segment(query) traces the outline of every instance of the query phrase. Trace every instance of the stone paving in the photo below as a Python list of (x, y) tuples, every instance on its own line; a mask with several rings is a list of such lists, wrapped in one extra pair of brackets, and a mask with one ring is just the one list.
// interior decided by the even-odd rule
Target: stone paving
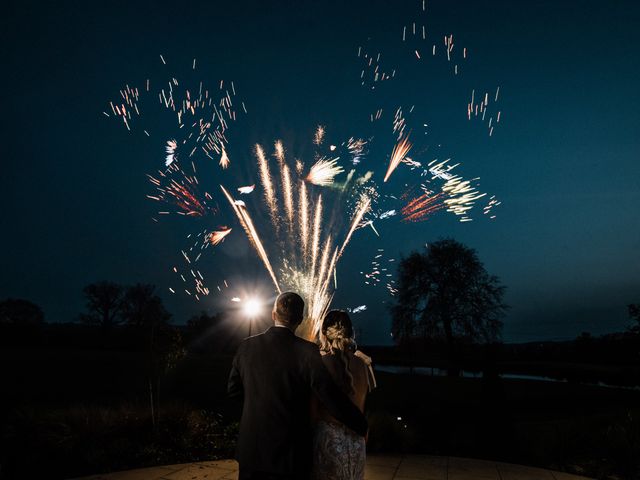
[[(365, 480), (588, 480), (585, 477), (538, 468), (490, 461), (451, 457), (420, 455), (370, 455), (367, 460)], [(233, 460), (214, 461), (163, 466), (104, 474), (94, 475), (76, 480), (218, 480), (238, 478), (237, 463)]]

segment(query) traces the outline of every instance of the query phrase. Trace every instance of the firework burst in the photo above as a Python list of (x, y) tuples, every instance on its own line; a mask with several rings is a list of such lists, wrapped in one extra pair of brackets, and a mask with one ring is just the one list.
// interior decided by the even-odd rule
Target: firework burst
[(328, 186), (334, 183), (334, 178), (339, 174), (344, 172), (343, 168), (337, 164), (338, 158), (332, 159), (321, 158), (312, 166), (306, 178), (307, 181), (315, 185), (324, 186)]
[(434, 194), (431, 192), (427, 192), (422, 195), (410, 201), (401, 209), (401, 213), (405, 222), (416, 222), (426, 220), (430, 215), (439, 210), (445, 208), (444, 199), (447, 197), (442, 193)]
[(384, 178), (384, 182), (388, 182), (387, 181), (393, 172), (404, 159), (413, 146), (409, 141), (408, 136), (406, 137), (402, 137), (394, 147), (392, 152), (390, 161), (387, 172)]
[(167, 167), (171, 165), (174, 161), (176, 157), (177, 143), (175, 139), (173, 139), (168, 141), (165, 148), (166, 150), (165, 166)]
[[(203, 216), (212, 209), (207, 204), (206, 199), (211, 197), (206, 193), (202, 196), (199, 191), (197, 178), (192, 175), (188, 175), (182, 170), (177, 162), (170, 164), (166, 171), (158, 171), (157, 176), (147, 175), (150, 182), (155, 188), (157, 194), (153, 195), (147, 195), (147, 198), (176, 207), (176, 213), (180, 215), (195, 216)], [(169, 211), (158, 211), (159, 214), (169, 214)]]
[(227, 169), (229, 167), (230, 161), (226, 151), (223, 147), (222, 152), (219, 164), (223, 169)]
[[(346, 232), (340, 235), (342, 221), (334, 221), (347, 216), (346, 204), (336, 201), (331, 203), (331, 209), (325, 208), (325, 201), (322, 194), (312, 195), (306, 183), (322, 186), (343, 170), (335, 163), (338, 159), (317, 161), (306, 179), (299, 182), (298, 195), (294, 195), (292, 174), (284, 154), (282, 143), (278, 141), (275, 145), (275, 154), (279, 175), (272, 175), (267, 155), (260, 144), (255, 149), (261, 185), (267, 210), (271, 213), (270, 229), (259, 233), (244, 202), (240, 206), (222, 186), (222, 190), (259, 257), (270, 275), (277, 290), (288, 289), (297, 291), (305, 298), (307, 306), (306, 317), (297, 334), (309, 338), (315, 338), (319, 330), (322, 318), (329, 307), (333, 294), (332, 282), (337, 264), (357, 228), (364, 224), (363, 218), (370, 209), (371, 199), (364, 193), (360, 193)], [(283, 205), (284, 216), (276, 215), (278, 203)], [(277, 240), (266, 243), (261, 239), (264, 234)], [(317, 179), (324, 177), (325, 181), (310, 181), (309, 177)], [(287, 222), (289, 228), (281, 228), (281, 222)], [(340, 191), (334, 190), (338, 196)]]
[[(227, 189), (221, 185), (221, 195), (226, 201), (278, 291), (289, 289), (297, 291), (306, 299), (307, 311), (301, 334), (311, 339), (318, 333), (320, 320), (328, 309), (337, 285), (336, 269), (358, 229), (366, 228), (362, 235), (385, 235), (384, 221), (420, 222), (441, 211), (451, 213), (463, 221), (471, 221), (471, 210), (482, 201), (483, 217), (495, 219), (493, 208), (501, 204), (493, 197), (484, 200), (476, 178), (467, 179), (453, 171), (458, 165), (447, 160), (427, 162), (423, 154), (431, 147), (412, 134), (414, 106), (398, 107), (398, 103), (366, 105), (364, 119), (371, 132), (356, 132), (346, 141), (331, 139), (324, 126), (319, 126), (309, 135), (314, 151), (312, 156), (305, 151), (298, 159), (293, 146), (277, 140), (266, 149), (258, 143), (254, 150), (256, 165), (252, 161), (253, 177), (235, 175), (237, 160), (232, 165), (228, 156), (230, 127), (238, 114), (248, 110), (236, 95), (235, 83), (222, 80), (212, 88), (200, 84), (187, 86), (172, 76), (157, 82), (146, 81), (145, 87), (124, 87), (103, 114), (114, 118), (130, 131), (144, 125), (142, 112), (148, 110), (147, 99), (170, 117), (177, 129), (169, 137), (162, 135), (160, 143), (164, 148), (164, 170), (148, 177), (155, 190), (148, 198), (169, 205), (169, 209), (158, 213), (198, 217), (217, 212), (214, 198), (206, 191), (202, 194), (195, 167), (200, 158), (219, 179), (214, 182), (233, 186)], [(196, 245), (181, 251), (188, 268), (179, 272), (182, 281), (192, 278), (196, 287), (183, 290), (196, 298), (209, 293), (201, 273), (193, 267), (205, 248), (235, 241), (230, 227), (214, 227), (218, 222), (206, 226), (197, 236)], [(396, 73), (378, 51), (358, 47), (358, 62), (362, 62), (361, 83), (373, 99), (382, 83), (393, 87)], [(490, 100), (488, 91), (479, 97), (473, 89), (467, 104), (467, 119), (482, 122), (490, 137), (501, 118), (498, 87)], [(410, 43), (411, 60), (424, 63), (436, 54), (436, 45), (415, 44), (426, 41), (426, 24), (411, 23), (402, 29), (402, 42)], [(373, 164), (367, 156), (374, 138), (394, 142), (388, 165)], [(444, 35), (444, 51), (440, 38), (438, 52), (443, 51), (454, 72), (458, 74), (457, 57), (467, 58), (467, 48), (454, 46), (453, 34)], [(378, 283), (385, 279), (390, 294), (397, 291), (383, 268), (376, 268), (368, 281)], [(401, 179), (408, 190), (404, 196), (389, 189)], [(388, 182), (402, 162), (406, 165), (395, 174), (398, 181)], [(144, 134), (151, 136), (155, 133), (147, 124)], [(365, 305), (352, 309), (353, 313), (364, 310)], [(372, 128), (386, 129), (382, 136)], [(257, 187), (261, 194), (248, 196)], [(339, 163), (350, 166), (347, 173)], [(192, 173), (184, 173), (190, 164)]]
[(211, 232), (208, 237), (210, 244), (214, 246), (217, 245), (223, 241), (227, 235), (231, 233), (232, 229), (228, 227), (224, 226), (219, 228), (219, 230)]

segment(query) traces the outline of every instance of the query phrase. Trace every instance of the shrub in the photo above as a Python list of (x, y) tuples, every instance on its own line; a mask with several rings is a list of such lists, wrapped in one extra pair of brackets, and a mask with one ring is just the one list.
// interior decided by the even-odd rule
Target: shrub
[(2, 452), (0, 457), (2, 478), (30, 478), (40, 476), (44, 478), (64, 478), (147, 466), (229, 458), (233, 453), (237, 431), (237, 424), (225, 424), (221, 416), (209, 411), (195, 409), (184, 403), (176, 403), (162, 406), (159, 412), (159, 422), (154, 430), (147, 406), (130, 403), (125, 403), (115, 406), (78, 405), (52, 409), (45, 411), (34, 407), (22, 408), (11, 413), (2, 434)]

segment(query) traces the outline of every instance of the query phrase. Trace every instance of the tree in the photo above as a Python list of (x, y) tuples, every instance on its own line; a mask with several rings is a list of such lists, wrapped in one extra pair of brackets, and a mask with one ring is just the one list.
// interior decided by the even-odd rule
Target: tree
[(212, 331), (219, 328), (224, 319), (222, 315), (218, 313), (209, 315), (206, 311), (201, 311), (200, 313), (189, 318), (187, 322), (187, 328), (190, 333), (191, 334), (196, 337), (205, 336), (209, 335)]
[(122, 299), (121, 314), (122, 318), (129, 326), (146, 329), (150, 329), (167, 323), (171, 317), (170, 313), (166, 310), (160, 297), (155, 294), (155, 286), (147, 284), (137, 284), (126, 289)]
[(502, 300), (505, 288), (496, 276), (489, 275), (474, 250), (452, 239), (444, 239), (429, 245), (425, 252), (413, 252), (401, 261), (398, 268), (398, 295), (391, 311), (393, 320), (392, 332), (397, 342), (402, 344), (416, 338), (429, 339), (442, 338), (446, 341), (450, 375), (457, 375), (455, 345), (459, 340), (491, 342), (499, 339), (502, 326), (501, 320), (507, 307)]
[(215, 350), (220, 349), (227, 343), (229, 343), (229, 337), (228, 333), (224, 328), (224, 316), (219, 313), (209, 315), (205, 310), (187, 320), (186, 330), (191, 349), (197, 351)]
[(632, 320), (637, 323), (629, 328), (631, 332), (640, 334), (640, 304), (629, 304), (628, 309), (629, 315)]
[(80, 320), (86, 323), (101, 326), (105, 331), (116, 325), (123, 323), (122, 313), (124, 297), (124, 288), (120, 285), (106, 281), (102, 281), (85, 286), (83, 290), (83, 294), (86, 300), (86, 305), (87, 313), (81, 314)]
[(147, 351), (147, 379), (151, 417), (154, 428), (157, 424), (161, 389), (161, 379), (177, 362), (184, 354), (180, 332), (169, 325), (171, 315), (164, 306), (162, 300), (155, 292), (155, 286), (147, 284), (136, 284), (125, 289), (122, 299), (121, 312), (121, 317)]
[(41, 326), (44, 322), (44, 315), (42, 309), (37, 305), (27, 300), (21, 299), (14, 299), (10, 298), (0, 302), (0, 324), (16, 326)]

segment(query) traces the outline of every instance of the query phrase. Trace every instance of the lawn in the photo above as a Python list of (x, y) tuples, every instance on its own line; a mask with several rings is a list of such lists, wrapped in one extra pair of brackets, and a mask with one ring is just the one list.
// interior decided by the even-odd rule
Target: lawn
[[(63, 478), (118, 469), (231, 456), (238, 418), (238, 406), (225, 397), (226, 379), (232, 358), (228, 355), (190, 354), (162, 378), (157, 426), (151, 424), (145, 354), (137, 352), (6, 348), (0, 351), (0, 371), (3, 381), (1, 478), (14, 478), (20, 466), (22, 477), (46, 474), (46, 478)], [(373, 452), (418, 452), (492, 459), (540, 466), (603, 478), (614, 473), (623, 478), (635, 478), (640, 454), (640, 392), (567, 383), (513, 380), (435, 377), (378, 373), (379, 388), (369, 397), (368, 413), (371, 429), (368, 449)]]

